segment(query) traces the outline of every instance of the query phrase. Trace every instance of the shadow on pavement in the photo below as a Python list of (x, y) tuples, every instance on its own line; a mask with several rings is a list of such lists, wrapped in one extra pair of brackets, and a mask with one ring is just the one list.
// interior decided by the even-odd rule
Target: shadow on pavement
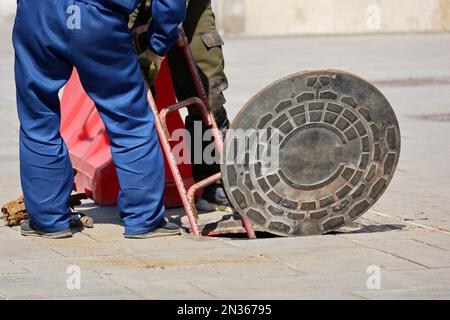
[[(199, 226), (201, 230), (208, 232), (213, 232), (217, 230), (222, 230), (218, 234), (210, 235), (214, 237), (234, 239), (238, 240), (247, 238), (240, 220), (239, 215), (219, 212), (208, 214), (201, 214)], [(78, 211), (93, 218), (95, 224), (109, 224), (122, 225), (117, 207), (101, 207), (93, 203), (84, 203), (76, 207), (76, 211)], [(370, 222), (364, 221), (364, 223), (354, 222), (338, 230), (328, 233), (330, 235), (356, 234), (375, 233), (379, 233), (397, 231), (404, 229), (407, 225), (399, 224), (375, 224)], [(178, 224), (185, 230), (189, 230), (189, 224), (182, 208), (172, 208), (167, 210), (166, 216), (171, 221)], [(258, 239), (278, 238), (280, 237), (267, 232), (255, 230)]]

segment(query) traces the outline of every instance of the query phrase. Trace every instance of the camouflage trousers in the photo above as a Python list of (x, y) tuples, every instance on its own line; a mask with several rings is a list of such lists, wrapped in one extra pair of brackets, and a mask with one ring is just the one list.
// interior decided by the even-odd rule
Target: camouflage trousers
[[(186, 16), (183, 26), (190, 44), (191, 51), (199, 69), (203, 84), (207, 90), (211, 107), (217, 123), (224, 135), (229, 125), (229, 121), (224, 105), (226, 101), (223, 93), (228, 87), (228, 82), (224, 70), (225, 63), (222, 49), (223, 41), (216, 28), (216, 23), (210, 0), (188, 0)], [(183, 54), (182, 50), (174, 46), (168, 54), (167, 58), (172, 74), (174, 87), (178, 100), (183, 100), (197, 95), (196, 90)], [(204, 133), (208, 128), (202, 124), (202, 135), (194, 135), (194, 124), (203, 120), (198, 109), (191, 107), (185, 120), (185, 125), (191, 136), (191, 150), (194, 180), (199, 181), (221, 171), (218, 164), (211, 165), (204, 163), (194, 163), (194, 150), (199, 150), (195, 147), (200, 143), (203, 151), (211, 142), (202, 139)], [(147, 24), (150, 17), (150, 0), (145, 1), (130, 19), (130, 29), (138, 25)], [(143, 42), (147, 41), (148, 37), (144, 37)], [(146, 10), (141, 9), (145, 4)]]

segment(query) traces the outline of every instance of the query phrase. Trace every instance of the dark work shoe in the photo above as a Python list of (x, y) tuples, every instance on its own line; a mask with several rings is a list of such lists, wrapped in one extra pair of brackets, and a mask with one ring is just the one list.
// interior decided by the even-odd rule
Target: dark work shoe
[(54, 239), (61, 239), (68, 238), (72, 237), (72, 233), (70, 229), (67, 229), (63, 231), (57, 232), (46, 232), (35, 229), (32, 228), (30, 224), (30, 220), (24, 220), (21, 224), (21, 234), (24, 236), (30, 236), (47, 238)]
[(231, 213), (236, 212), (229, 201), (224, 189), (222, 185), (218, 184), (214, 184), (205, 188), (201, 198), (197, 201), (196, 206), (199, 213), (205, 213), (217, 211), (222, 211)]
[(132, 239), (146, 239), (172, 236), (181, 235), (181, 230), (179, 226), (164, 219), (163, 224), (157, 229), (147, 233), (134, 235), (130, 235), (124, 234), (125, 238)]

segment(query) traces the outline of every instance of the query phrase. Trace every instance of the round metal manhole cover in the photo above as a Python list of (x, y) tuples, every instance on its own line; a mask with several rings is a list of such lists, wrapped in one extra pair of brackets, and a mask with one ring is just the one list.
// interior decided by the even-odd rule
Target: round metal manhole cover
[(252, 223), (274, 234), (285, 236), (316, 235), (332, 231), (350, 223), (368, 210), (380, 197), (386, 189), (394, 174), (400, 155), (400, 132), (396, 117), (388, 101), (374, 86), (354, 75), (342, 71), (326, 70), (299, 73), (276, 82), (259, 93), (240, 111), (227, 134), (222, 163), (222, 172), (225, 189), (232, 203), (238, 211)]

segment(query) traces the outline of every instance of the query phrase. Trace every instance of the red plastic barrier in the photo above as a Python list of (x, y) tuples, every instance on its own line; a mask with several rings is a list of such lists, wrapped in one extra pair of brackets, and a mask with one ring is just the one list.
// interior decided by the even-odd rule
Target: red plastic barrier
[[(75, 188), (77, 192), (83, 192), (99, 204), (104, 206), (116, 205), (119, 186), (115, 167), (112, 161), (109, 142), (104, 126), (92, 100), (87, 95), (82, 87), (76, 69), (65, 87), (61, 103), (62, 118), (61, 123), (61, 133), (68, 147), (73, 166), (78, 172), (75, 178)], [(165, 62), (155, 83), (156, 97), (156, 104), (159, 110), (175, 103), (176, 99), (168, 66)], [(174, 180), (166, 160), (165, 162), (166, 174), (165, 203), (166, 207), (177, 207), (182, 205)], [(169, 115), (167, 124), (170, 133), (179, 128), (185, 128), (179, 112)], [(186, 184), (190, 186), (194, 183), (191, 166), (183, 163), (180, 167), (180, 172)]]

